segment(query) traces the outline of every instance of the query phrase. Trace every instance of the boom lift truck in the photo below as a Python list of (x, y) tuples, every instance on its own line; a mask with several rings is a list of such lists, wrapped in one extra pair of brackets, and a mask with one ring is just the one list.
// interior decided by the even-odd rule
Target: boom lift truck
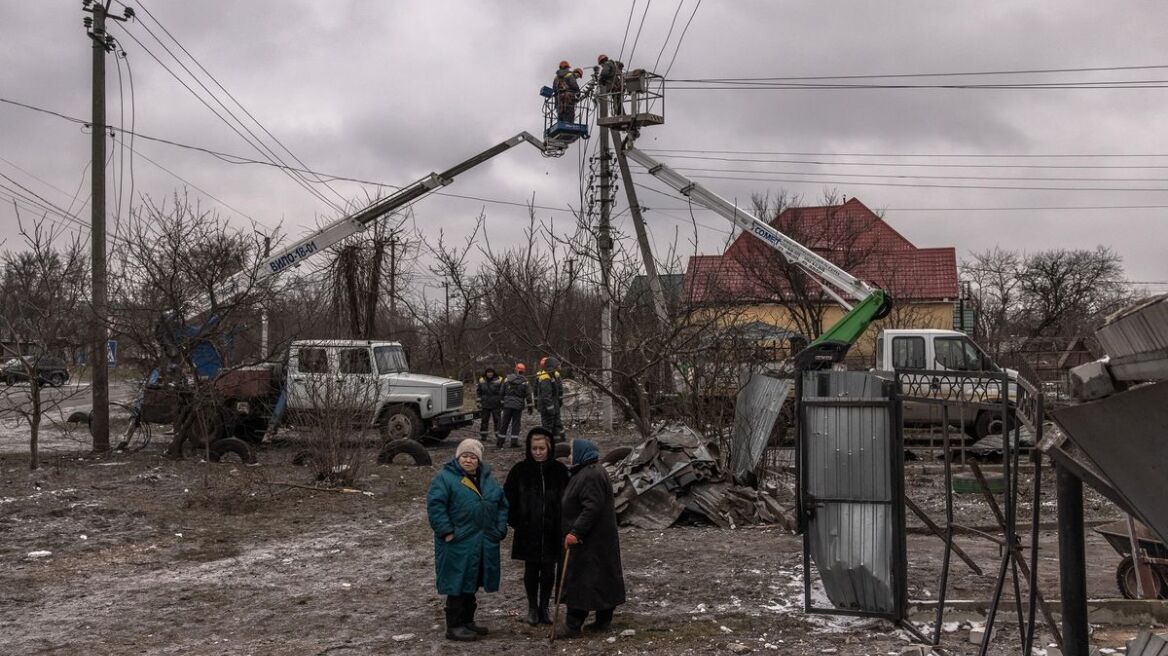
[[(153, 372), (137, 403), (121, 445), (127, 446), (142, 423), (178, 423), (183, 402), (191, 403), (190, 376), (211, 378), (217, 402), (211, 410), (205, 439), (214, 460), (231, 451), (248, 463), (255, 459), (249, 443), (257, 443), (278, 424), (285, 410), (294, 413), (311, 412), (311, 400), (296, 390), (283, 366), (273, 363), (226, 371), (217, 350), (200, 341), (199, 329), (186, 325), (182, 317), (168, 316), (160, 320), (158, 332), (169, 360)], [(402, 346), (395, 342), (330, 343), (307, 341), (293, 343), (299, 352), (335, 359), (338, 353), (360, 363), (360, 373), (377, 378), (377, 398), (370, 401), (369, 423), (379, 428), (388, 441), (412, 441), (425, 429), (438, 438), (471, 421), (470, 413), (461, 409), (462, 385), (456, 381), (410, 374)], [(558, 156), (568, 144), (561, 138), (554, 142), (543, 141), (524, 131), (479, 153), (442, 172), (430, 174), (352, 214), (345, 216), (285, 247), (267, 255), (257, 268), (238, 272), (214, 288), (211, 297), (197, 300), (188, 314), (195, 318), (238, 296), (257, 283), (298, 266), (346, 238), (371, 227), (381, 217), (416, 202), (470, 170), (523, 142), (538, 148), (546, 156)], [(310, 367), (293, 353), (288, 357), (293, 379), (309, 378)], [(176, 372), (177, 384), (162, 385), (160, 372)], [(188, 357), (196, 371), (187, 371)], [(212, 315), (204, 325), (218, 321)]]

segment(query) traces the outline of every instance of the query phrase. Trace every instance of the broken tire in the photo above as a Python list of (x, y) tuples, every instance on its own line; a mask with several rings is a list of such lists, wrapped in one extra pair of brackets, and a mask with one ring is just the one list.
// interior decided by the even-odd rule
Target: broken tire
[(433, 464), (430, 454), (420, 442), (412, 439), (398, 439), (390, 442), (382, 449), (378, 456), (378, 462), (382, 464), (391, 464), (398, 455), (407, 455), (412, 459), (414, 466), (427, 466)]
[(632, 447), (626, 446), (622, 446), (609, 450), (601, 459), (602, 464), (615, 464), (626, 458), (632, 451)]
[(210, 445), (209, 454), (211, 462), (220, 462), (226, 457), (232, 455), (239, 457), (240, 461), (245, 464), (254, 464), (257, 460), (253, 449), (248, 443), (238, 438), (230, 437), (216, 440)]

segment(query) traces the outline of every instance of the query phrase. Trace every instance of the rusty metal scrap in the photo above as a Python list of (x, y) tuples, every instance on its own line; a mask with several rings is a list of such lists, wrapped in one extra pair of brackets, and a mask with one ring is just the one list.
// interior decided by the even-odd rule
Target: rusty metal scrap
[(716, 453), (699, 433), (685, 426), (669, 426), (633, 449), (625, 459), (609, 467), (614, 484), (615, 506), (620, 523), (648, 529), (661, 529), (672, 525), (686, 512), (702, 517), (716, 526), (725, 527), (753, 524), (778, 524), (791, 527), (790, 511), (782, 507), (773, 497), (748, 487), (735, 485), (718, 464)]

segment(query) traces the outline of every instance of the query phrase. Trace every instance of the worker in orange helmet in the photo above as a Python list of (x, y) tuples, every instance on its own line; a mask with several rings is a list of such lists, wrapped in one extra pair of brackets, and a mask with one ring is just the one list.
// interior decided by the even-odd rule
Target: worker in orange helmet
[(554, 78), (552, 87), (554, 91), (557, 115), (557, 121), (575, 123), (575, 111), (580, 89), (578, 81), (579, 77), (572, 69), (568, 61), (561, 60)]
[(526, 370), (524, 363), (520, 362), (514, 366), (514, 371), (505, 378), (502, 389), (503, 399), (502, 423), (498, 427), (496, 435), (496, 448), (502, 448), (510, 436), (510, 447), (519, 447), (518, 437), (520, 429), (522, 412), (525, 406), (530, 414), (533, 410), (533, 405), (529, 385), (524, 375)]

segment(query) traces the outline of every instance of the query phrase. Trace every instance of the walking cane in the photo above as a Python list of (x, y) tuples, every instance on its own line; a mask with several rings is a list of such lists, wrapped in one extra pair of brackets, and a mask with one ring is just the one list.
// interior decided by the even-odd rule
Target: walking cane
[(563, 565), (560, 575), (560, 579), (556, 592), (556, 602), (553, 614), (553, 620), (550, 631), (550, 641), (554, 644), (556, 627), (558, 623), (558, 618), (562, 597), (563, 582), (566, 578), (569, 563), (570, 547), (565, 547), (565, 551)]

